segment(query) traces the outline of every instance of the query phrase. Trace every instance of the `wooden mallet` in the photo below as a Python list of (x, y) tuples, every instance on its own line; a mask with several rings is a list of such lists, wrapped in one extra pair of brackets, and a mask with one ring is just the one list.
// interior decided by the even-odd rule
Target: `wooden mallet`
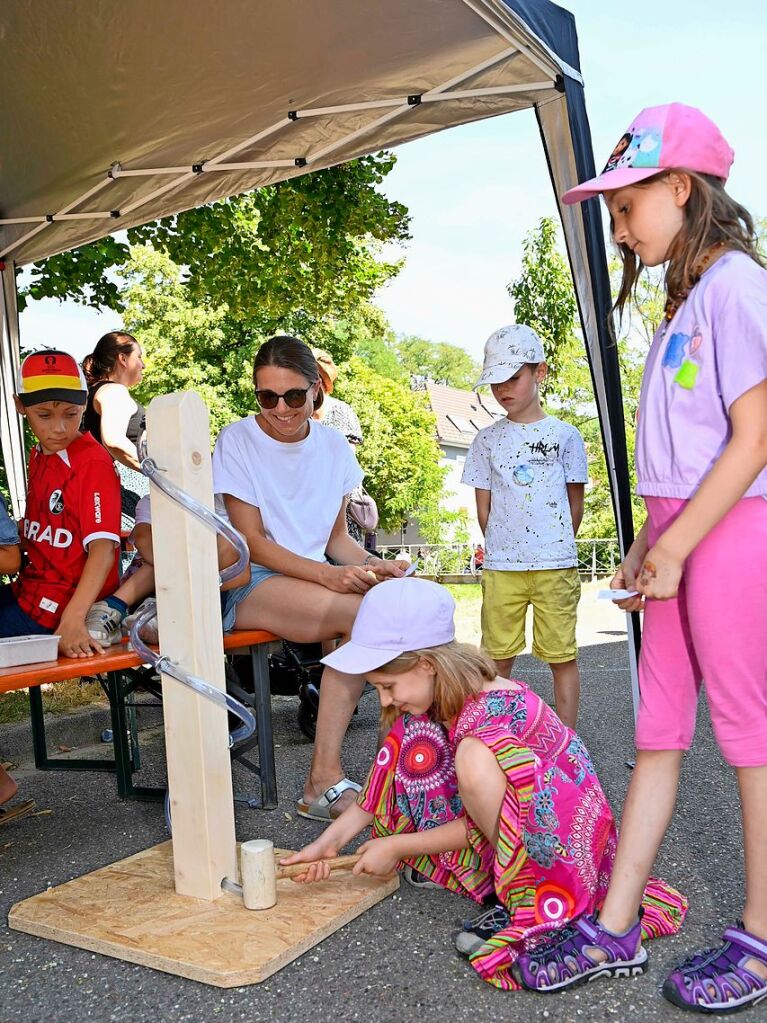
[[(252, 840), (241, 844), (241, 870), (243, 902), (247, 909), (261, 910), (273, 907), (277, 901), (276, 881), (298, 876), (306, 872), (312, 864), (300, 863), (280, 867), (275, 860), (273, 843), (268, 840)], [(319, 861), (327, 864), (331, 870), (351, 869), (360, 859), (359, 853)]]

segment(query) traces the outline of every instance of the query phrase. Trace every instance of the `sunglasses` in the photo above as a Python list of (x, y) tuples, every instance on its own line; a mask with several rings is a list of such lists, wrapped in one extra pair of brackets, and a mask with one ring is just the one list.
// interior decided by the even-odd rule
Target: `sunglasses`
[(261, 408), (269, 410), (275, 409), (281, 397), (289, 408), (297, 409), (303, 407), (306, 401), (307, 392), (314, 386), (313, 384), (303, 389), (298, 388), (290, 389), (282, 394), (269, 390), (255, 390), (255, 396)]

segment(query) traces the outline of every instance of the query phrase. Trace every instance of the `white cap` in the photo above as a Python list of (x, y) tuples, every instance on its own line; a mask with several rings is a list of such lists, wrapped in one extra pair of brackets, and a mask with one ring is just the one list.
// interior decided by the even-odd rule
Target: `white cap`
[(427, 580), (411, 578), (397, 578), (383, 581), (371, 588), (362, 600), (352, 629), (350, 641), (322, 659), (323, 663), (345, 674), (363, 674), (381, 667), (403, 653), (447, 644), (455, 638), (454, 616), (455, 603), (451, 595), (443, 586)]
[(483, 371), (474, 388), (485, 385), (502, 383), (514, 376), (524, 364), (537, 364), (545, 361), (545, 356), (541, 340), (534, 330), (526, 325), (510, 324), (495, 331), (487, 340), (484, 350)]

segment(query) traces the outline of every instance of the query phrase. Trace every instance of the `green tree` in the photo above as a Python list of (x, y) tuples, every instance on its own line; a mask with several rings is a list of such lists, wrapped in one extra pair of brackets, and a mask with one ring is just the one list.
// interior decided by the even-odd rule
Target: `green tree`
[(366, 474), (365, 485), (378, 504), (381, 530), (398, 530), (403, 521), (416, 516), (426, 528), (425, 539), (430, 542), (439, 541), (442, 521), (438, 511), (446, 470), (439, 465), (440, 452), (436, 438), (436, 417), (428, 407), (424, 393), (412, 391), (409, 386), (379, 375), (354, 356), (339, 377), (334, 393), (351, 404), (359, 416), (364, 434), (364, 442), (358, 450), (359, 460)]
[(395, 343), (396, 338), (382, 310), (368, 302), (359, 306), (350, 314), (328, 325), (328, 334), (333, 336), (328, 339), (327, 347), (334, 352), (349, 350), (378, 375), (407, 384), (410, 378), (409, 374), (399, 359)]
[(147, 371), (135, 395), (145, 405), (158, 394), (189, 389), (198, 390), (211, 413), (211, 428), (214, 438), (223, 426), (252, 411), (254, 403), (251, 373), (255, 340), (244, 336), (228, 315), (227, 307), (193, 302), (182, 279), (182, 271), (167, 255), (148, 246), (134, 246), (118, 284), (124, 309), (124, 327), (139, 338), (145, 351)]
[[(520, 275), (506, 287), (514, 303), (516, 322), (527, 325), (537, 332), (543, 343), (549, 371), (542, 393), (556, 392), (575, 400), (585, 398), (584, 385), (587, 380), (588, 369), (582, 344), (577, 333), (577, 304), (568, 263), (558, 248), (558, 227), (553, 218), (541, 218), (536, 228), (530, 231), (524, 239), (522, 265)], [(574, 367), (582, 371), (573, 373)], [(567, 371), (561, 381), (565, 367)]]
[(480, 367), (465, 350), (456, 345), (444, 342), (433, 342), (414, 335), (398, 336), (394, 344), (399, 363), (412, 378), (426, 378), (434, 382), (462, 389), (471, 389), (480, 374)]

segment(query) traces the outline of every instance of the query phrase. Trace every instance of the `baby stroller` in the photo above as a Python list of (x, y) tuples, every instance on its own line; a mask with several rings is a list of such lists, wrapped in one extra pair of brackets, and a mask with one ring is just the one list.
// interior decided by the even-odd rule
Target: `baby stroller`
[[(271, 693), (278, 695), (298, 695), (299, 701), (297, 720), (302, 733), (311, 740), (315, 739), (320, 683), (323, 667), (320, 662), (322, 654), (321, 643), (299, 644), (283, 640), (270, 651), (268, 658)], [(253, 691), (252, 664), (248, 655), (232, 657), (231, 668), (235, 673), (241, 687), (248, 692)]]

